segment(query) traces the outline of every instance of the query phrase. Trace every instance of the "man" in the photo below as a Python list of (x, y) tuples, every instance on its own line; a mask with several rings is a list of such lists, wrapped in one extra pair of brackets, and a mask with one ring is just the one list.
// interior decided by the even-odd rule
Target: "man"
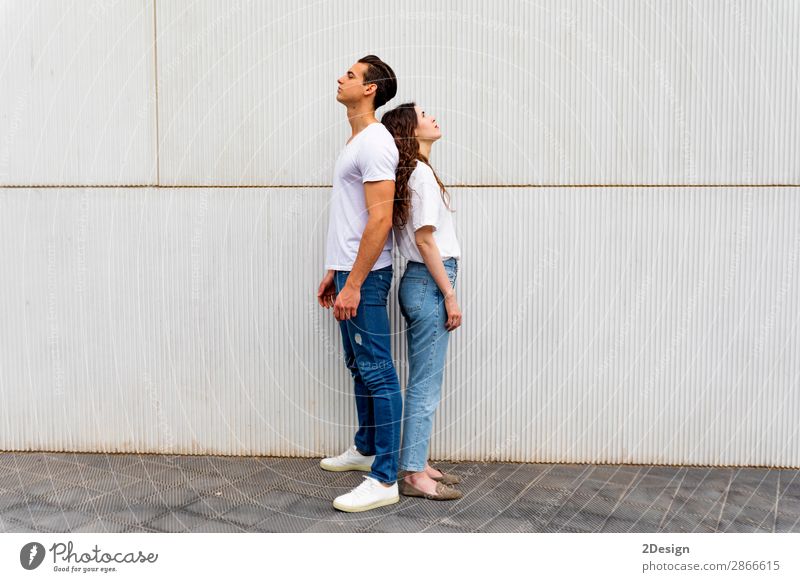
[(390, 349), (390, 332), (387, 308), (387, 298), (392, 279), (392, 222), (395, 174), (399, 156), (393, 137), (375, 117), (375, 110), (395, 96), (397, 84), (393, 70), (376, 56), (368, 55), (358, 60), (338, 81), (337, 100), (345, 106), (353, 133), (338, 157), (334, 171), (325, 264), (327, 271), (318, 288), (318, 303), (325, 308), (332, 308), (340, 326), (346, 364), (353, 378), (359, 427), (352, 446), (341, 455), (321, 460), (322, 469), (334, 471), (360, 470), (369, 472), (359, 486), (334, 500), (334, 508), (349, 512), (364, 511), (399, 502), (397, 470), (402, 410), (402, 396)]

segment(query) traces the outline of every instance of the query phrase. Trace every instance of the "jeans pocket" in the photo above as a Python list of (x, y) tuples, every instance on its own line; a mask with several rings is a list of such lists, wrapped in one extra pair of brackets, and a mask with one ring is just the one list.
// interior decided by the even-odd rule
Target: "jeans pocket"
[(401, 281), (399, 292), (399, 299), (402, 309), (409, 315), (421, 310), (427, 290), (429, 280), (409, 277), (404, 277)]

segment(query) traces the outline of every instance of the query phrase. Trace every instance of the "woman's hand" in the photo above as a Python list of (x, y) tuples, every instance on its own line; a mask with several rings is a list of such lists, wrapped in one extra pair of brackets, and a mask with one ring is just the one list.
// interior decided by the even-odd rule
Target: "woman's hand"
[(453, 331), (461, 325), (462, 318), (462, 314), (456, 298), (455, 291), (452, 291), (449, 295), (445, 297), (445, 306), (447, 314), (447, 321), (445, 325), (447, 331)]

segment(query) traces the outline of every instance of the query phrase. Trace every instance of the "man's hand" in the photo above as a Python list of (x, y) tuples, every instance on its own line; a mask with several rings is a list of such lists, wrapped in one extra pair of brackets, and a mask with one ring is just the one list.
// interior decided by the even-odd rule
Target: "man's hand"
[(334, 306), (334, 316), (339, 321), (346, 320), (356, 316), (358, 306), (360, 302), (360, 289), (347, 282), (336, 298)]
[(333, 306), (336, 296), (336, 292), (334, 278), (334, 274), (332, 270), (328, 270), (321, 282), (319, 286), (317, 296), (319, 305), (327, 309)]

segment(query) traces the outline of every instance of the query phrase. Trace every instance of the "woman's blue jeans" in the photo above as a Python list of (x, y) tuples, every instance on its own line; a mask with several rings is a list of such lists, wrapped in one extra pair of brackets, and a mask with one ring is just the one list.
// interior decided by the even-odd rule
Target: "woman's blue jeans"
[[(392, 265), (370, 272), (362, 284), (360, 291), (361, 295), (356, 317), (339, 322), (344, 348), (345, 362), (354, 380), (354, 389), (359, 427), (354, 440), (357, 449), (364, 455), (376, 455), (369, 476), (385, 484), (393, 484), (397, 478), (402, 409), (402, 395), (391, 352), (391, 334), (387, 308), (387, 300), (393, 274)], [(350, 271), (334, 271), (334, 279), (337, 292), (342, 291)]]
[[(424, 263), (409, 261), (399, 286), (399, 300), (401, 312), (407, 325), (409, 377), (406, 389), (403, 414), (402, 443), (399, 462), (399, 470), (418, 472), (423, 471), (427, 462), (429, 445), (434, 416), (440, 401), (445, 358), (450, 334), (445, 327), (447, 320), (444, 297)], [(458, 265), (456, 259), (450, 258), (443, 262), (451, 284), (455, 287)]]

